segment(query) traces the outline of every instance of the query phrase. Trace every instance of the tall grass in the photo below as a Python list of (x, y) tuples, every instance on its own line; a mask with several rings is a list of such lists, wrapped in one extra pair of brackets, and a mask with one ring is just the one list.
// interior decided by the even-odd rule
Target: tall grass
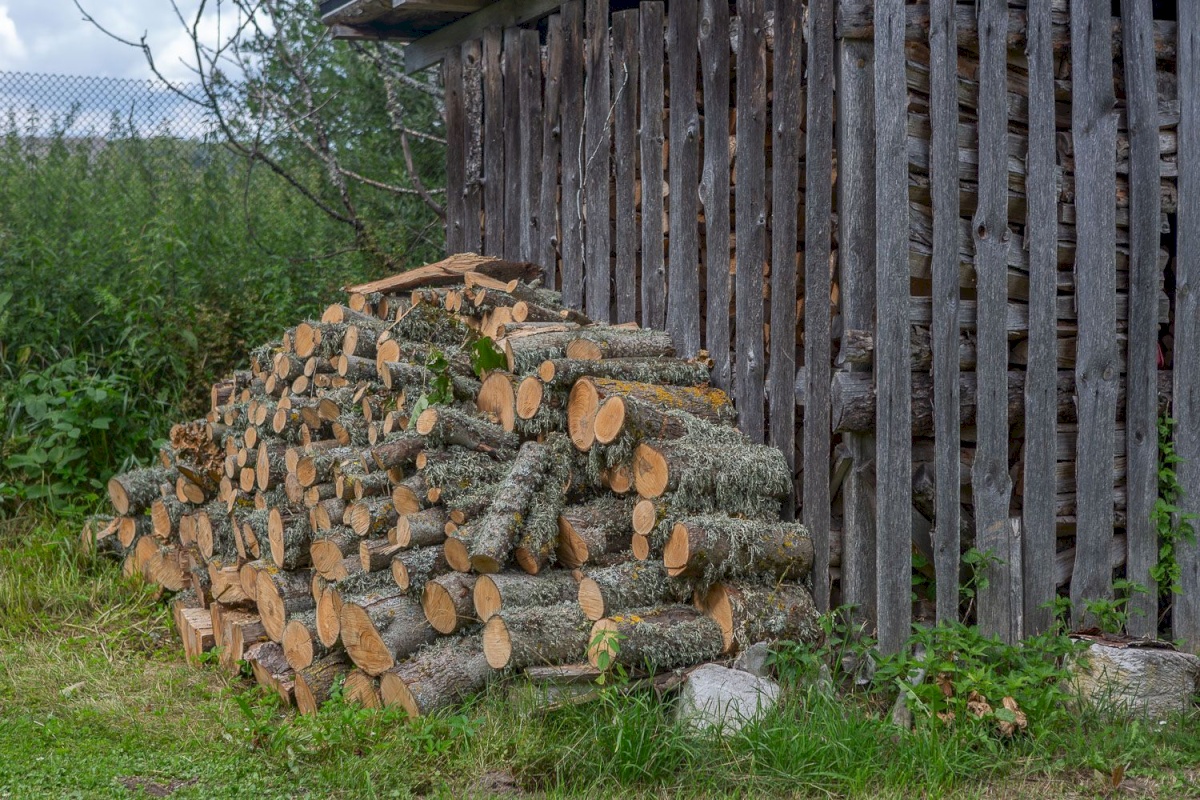
[[(59, 507), (88, 504), (99, 480), (133, 459), (150, 455), (150, 442), (164, 434), (170, 421), (203, 414), (207, 384), (245, 361), (246, 350), (319, 311), (344, 283), (377, 276), (381, 270), (352, 249), (352, 236), (265, 170), (250, 171), (218, 145), (164, 138), (144, 138), (131, 131), (115, 131), (102, 138), (74, 141), (62, 136), (28, 137), (12, 123), (0, 143), (0, 352), (0, 504), (43, 498)], [(393, 244), (409, 264), (434, 256), (426, 219), (397, 220)]]

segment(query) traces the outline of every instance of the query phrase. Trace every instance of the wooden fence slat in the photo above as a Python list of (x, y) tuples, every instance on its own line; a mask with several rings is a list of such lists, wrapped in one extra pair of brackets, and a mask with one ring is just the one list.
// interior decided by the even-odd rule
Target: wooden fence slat
[(1115, 179), (1116, 123), (1110, 7), (1101, 3), (1073, 3), (1070, 11), (1072, 75), (1071, 121), (1075, 159), (1076, 245), (1075, 277), (1078, 324), (1076, 383), (1080, 429), (1090, 433), (1078, 438), (1076, 471), (1077, 487), (1077, 556), (1070, 590), (1076, 624), (1089, 618), (1083, 602), (1111, 597), (1111, 568), (1104, 551), (1113, 530), (1112, 476), (1118, 373), (1115, 342)]
[(611, 93), (608, 0), (587, 0), (585, 58), (586, 58), (584, 160), (583, 166), (585, 215), (585, 309), (589, 317), (600, 322), (610, 322), (612, 289), (610, 256), (611, 240), (609, 212), (610, 208)]
[[(764, 442), (764, 291), (763, 268), (767, 256), (766, 211), (767, 178), (764, 143), (766, 136), (766, 17), (763, 0), (738, 0), (737, 8), (741, 26), (737, 55), (736, 164), (735, 207), (735, 246), (737, 261), (735, 280), (735, 368), (736, 379), (735, 390), (739, 428), (754, 442)], [(672, 186), (672, 204), (678, 198)], [(676, 211), (672, 205), (672, 229)], [(671, 291), (675, 291), (673, 272)]]
[(614, 280), (615, 298), (615, 322), (637, 322), (637, 247), (638, 241), (636, 193), (638, 87), (639, 75), (639, 15), (637, 9), (615, 13), (612, 20), (614, 49), (613, 67), (614, 85), (614, 148), (616, 205)]
[(698, 45), (698, 18), (691, 4), (673, 5), (668, 12), (668, 33), (667, 40), (670, 100), (669, 109), (669, 191), (670, 201), (668, 255), (668, 286), (666, 317), (666, 329), (672, 336), (677, 354), (683, 357), (694, 357), (700, 349), (699, 311), (698, 218), (699, 145), (700, 127), (696, 96)]
[(466, 166), (465, 161), (466, 153), (463, 86), (463, 72), (461, 52), (454, 50), (447, 53), (443, 66), (445, 94), (445, 121), (447, 148), (446, 165), (447, 198), (446, 203), (446, 250), (451, 253), (463, 251), (465, 212), (463, 190)]
[[(1174, 388), (1175, 448), (1182, 461), (1175, 466), (1184, 495), (1180, 506), (1185, 513), (1200, 514), (1200, 203), (1195, 202), (1200, 196), (1200, 5), (1184, 1), (1178, 7), (1178, 78), (1180, 109), (1178, 133), (1178, 189), (1181, 200), (1177, 220), (1178, 227), (1176, 288), (1177, 298), (1174, 352)], [(1200, 550), (1195, 542), (1177, 542), (1174, 552), (1181, 570), (1181, 593), (1174, 596), (1172, 615), (1173, 636), (1184, 640), (1190, 652), (1200, 651)]]
[[(976, 548), (994, 557), (985, 570), (987, 581), (978, 594), (977, 618), (982, 632), (1014, 642), (1016, 614), (1010, 604), (1014, 572), (1021, 568), (1008, 557), (1012, 532), (1008, 514), (1012, 489), (1008, 461), (1007, 365), (1008, 347), (1006, 328), (1007, 279), (1006, 255), (1011, 237), (1007, 222), (1008, 185), (1007, 180), (1006, 33), (1007, 17), (1005, 0), (981, 0), (978, 6), (980, 39), (978, 122), (979, 179), (978, 204), (973, 223), (977, 285), (977, 446), (971, 475), (976, 527)], [(957, 446), (943, 457), (958, 459)], [(934, 317), (944, 316), (941, 308)]]
[[(732, 297), (730, 276), (731, 260), (729, 228), (730, 210), (730, 160), (729, 147), (730, 125), (729, 114), (706, 114), (704, 120), (704, 159), (700, 192), (706, 223), (706, 310), (705, 344), (713, 363), (711, 377), (712, 385), (727, 391), (731, 388), (730, 302)], [(702, 0), (700, 10), (700, 47), (704, 104), (706, 108), (728, 106), (730, 102), (730, 21), (729, 4), (723, 0)]]
[[(875, 292), (875, 208), (874, 49), (871, 41), (842, 39), (838, 43), (837, 110), (839, 279), (840, 301), (844, 329), (874, 329)], [(854, 617), (861, 621), (874, 620), (876, 607), (876, 529), (874, 507), (874, 479), (875, 439), (871, 434), (847, 434), (842, 437), (852, 464), (843, 484), (843, 550), (841, 572), (841, 603), (857, 608)]]
[(641, 326), (662, 329), (666, 326), (666, 277), (664, 257), (663, 195), (664, 97), (664, 9), (662, 2), (643, 2), (640, 8), (641, 66), (640, 132), (641, 214)]
[(1159, 222), (1161, 208), (1157, 100), (1152, 0), (1124, 0), (1122, 7), (1123, 50), (1129, 135), (1130, 239), (1130, 285), (1126, 405), (1127, 467), (1127, 579), (1148, 588), (1145, 594), (1135, 594), (1129, 599), (1127, 633), (1136, 636), (1157, 636), (1158, 591), (1150, 571), (1158, 560), (1158, 539), (1151, 517), (1157, 493), (1157, 410), (1156, 381), (1158, 321), (1157, 317)]
[(538, 225), (540, 217), (540, 174), (543, 152), (542, 66), (540, 37), (538, 31), (533, 29), (522, 29), (520, 34), (521, 50), (520, 102), (521, 200), (521, 217), (520, 224), (521, 242), (519, 258), (532, 262), (539, 256), (537, 246), (539, 240)]
[(959, 232), (960, 210), (958, 146), (957, 57), (957, 35), (953, 0), (932, 0), (930, 4), (930, 174), (933, 218), (932, 295), (939, 312), (933, 315), (931, 338), (933, 360), (936, 458), (935, 469), (937, 490), (933, 549), (936, 580), (936, 618), (940, 624), (959, 620), (960, 501), (959, 332), (958, 322), (959, 286)]
[[(804, 240), (805, 338), (804, 357), (810, 402), (805, 408), (803, 435), (803, 519), (814, 539), (814, 597), (823, 609), (828, 606), (828, 579), (830, 511), (830, 476), (831, 280), (830, 268), (833, 165), (833, 97), (834, 79), (833, 0), (816, 0), (809, 5), (808, 80), (805, 151), (805, 217)], [(796, 326), (795, 278), (786, 279), (795, 261), (795, 230), (790, 231), (784, 248), (779, 245), (781, 205), (788, 219), (796, 220), (795, 196), (775, 203), (773, 241), (770, 384), (770, 408), (772, 440), (787, 453), (795, 451), (794, 439), (783, 428), (795, 428), (794, 409), (787, 414), (781, 402), (783, 376), (777, 371), (777, 359), (787, 361), (786, 371), (794, 370), (794, 336), (789, 333)], [(802, 39), (797, 24), (789, 35), (777, 28), (775, 49), (777, 109), (779, 101), (780, 66), (786, 55), (796, 59), (788, 90), (800, 92)], [(791, 0), (778, 6), (775, 19), (801, 17), (800, 3)], [(798, 135), (786, 116), (775, 116), (775, 136)], [(789, 171), (798, 167), (797, 153), (785, 151)], [(779, 188), (782, 174), (776, 160), (774, 184)]]
[(557, 287), (557, 247), (559, 239), (558, 216), (560, 161), (562, 149), (560, 118), (561, 86), (564, 53), (563, 46), (562, 19), (558, 13), (549, 18), (547, 25), (546, 54), (542, 130), (543, 147), (537, 228), (538, 240), (534, 261), (542, 266), (544, 287), (552, 290)]
[(484, 174), (483, 206), (484, 210), (484, 255), (504, 256), (505, 202), (505, 184), (504, 77), (502, 71), (502, 31), (490, 27), (483, 36), (484, 126), (483, 132)]
[(909, 637), (911, 622), (911, 430), (908, 303), (909, 289), (906, 125), (907, 109), (904, 39), (904, 0), (877, 0), (875, 7), (876, 34), (875, 47), (876, 201), (876, 282), (877, 313), (875, 369), (877, 388), (876, 527), (878, 644), (882, 653), (898, 653)]
[(1049, 630), (1054, 616), (1048, 605), (1055, 596), (1054, 558), (1056, 550), (1055, 511), (1055, 449), (1041, 444), (1056, 440), (1056, 329), (1057, 223), (1055, 161), (1056, 149), (1054, 81), (1050, 10), (1047, 3), (1035, 3), (1028, 13), (1029, 127), (1026, 191), (1027, 203), (1025, 241), (1029, 251), (1029, 350), (1025, 389), (1025, 436), (1022, 537), (1024, 605), (1023, 635), (1035, 635)]
[(562, 282), (561, 291), (564, 304), (572, 308), (581, 309), (583, 305), (583, 216), (581, 191), (583, 132), (583, 10), (580, 0), (573, 0), (563, 5), (561, 13), (564, 52), (561, 88), (562, 175), (560, 229), (561, 268)]
[(523, 130), (521, 120), (525, 115), (521, 102), (521, 87), (524, 73), (521, 28), (506, 28), (503, 34), (504, 128), (505, 168), (504, 193), (505, 197), (504, 216), (504, 239), (503, 252), (506, 258), (516, 260), (522, 258), (522, 232), (525, 226), (524, 168), (523, 157), (528, 145), (522, 138)]
[(463, 72), (464, 172), (462, 188), (463, 202), (463, 229), (460, 246), (463, 251), (482, 253), (481, 225), (483, 174), (482, 124), (483, 114), (482, 76), (481, 71), (482, 45), (481, 40), (472, 40), (463, 44), (460, 51)]

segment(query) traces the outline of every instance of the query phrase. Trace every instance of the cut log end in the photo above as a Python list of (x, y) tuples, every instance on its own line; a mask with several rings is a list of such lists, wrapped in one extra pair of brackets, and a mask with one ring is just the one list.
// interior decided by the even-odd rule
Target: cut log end
[(589, 340), (580, 338), (572, 341), (567, 345), (566, 352), (566, 357), (569, 358), (583, 360), (598, 360), (602, 358), (603, 354), (601, 348), (596, 343)]
[(546, 360), (541, 363), (537, 370), (537, 375), (543, 383), (550, 384), (554, 379), (557, 371), (553, 360)]
[(495, 558), (489, 555), (483, 554), (477, 554), (469, 557), (469, 562), (471, 569), (475, 572), (482, 574), (494, 574), (500, 572), (503, 568), (503, 564)]
[(466, 543), (459, 538), (447, 538), (443, 546), (445, 558), (450, 567), (456, 571), (461, 572), (469, 572), (471, 569), (471, 562)]
[[(527, 420), (532, 419), (540, 408), (544, 398), (544, 385), (540, 379), (530, 376), (522, 380), (518, 388), (516, 399), (516, 414), (519, 418)], [(553, 365), (551, 364), (551, 372), (553, 372)]]
[(317, 654), (316, 645), (307, 627), (298, 620), (291, 620), (286, 624), (281, 642), (286, 660), (291, 667), (296, 670), (302, 669), (312, 664)]
[(511, 376), (501, 372), (492, 372), (483, 381), (476, 400), (476, 406), (480, 411), (495, 414), (504, 430), (512, 432), (515, 426), (516, 404)]
[(635, 448), (633, 466), (633, 482), (639, 494), (644, 498), (653, 499), (661, 496), (667, 489), (669, 477), (669, 467), (666, 459), (659, 451), (649, 444), (641, 443)]
[(502, 604), (501, 594), (495, 583), (489, 576), (483, 575), (477, 580), (473, 592), (473, 601), (476, 612), (480, 620), (487, 621), (500, 611)]
[(361, 606), (354, 604), (343, 605), (340, 619), (341, 627), (341, 637), (353, 662), (369, 675), (377, 675), (390, 668), (396, 663), (393, 656), (367, 612)]
[(631, 550), (635, 558), (640, 561), (644, 561), (648, 559), (650, 554), (650, 540), (648, 535), (642, 534), (633, 534), (631, 545)]
[(586, 379), (580, 379), (573, 387), (568, 397), (567, 412), (568, 433), (574, 446), (581, 451), (589, 451), (595, 440), (594, 421), (599, 402), (599, 395), (593, 383)]
[(422, 607), (431, 626), (440, 633), (445, 634), (453, 633), (458, 625), (458, 617), (454, 602), (448, 589), (437, 582), (431, 581), (425, 585), (422, 594)]
[(615, 658), (619, 644), (617, 640), (618, 624), (606, 617), (595, 622), (591, 629), (587, 651), (587, 658), (590, 665), (598, 669), (605, 669), (611, 666)]
[(676, 523), (673, 527), (664, 548), (663, 561), (668, 570), (668, 574), (672, 577), (677, 577), (686, 571), (690, 557), (689, 535), (687, 527), (682, 523)]
[(597, 411), (594, 423), (594, 432), (596, 440), (602, 444), (609, 444), (616, 440), (623, 430), (625, 422), (625, 402), (621, 397), (613, 396), (607, 398), (600, 406)]
[(512, 641), (505, 622), (500, 616), (492, 616), (484, 626), (482, 637), (484, 654), (489, 666), (495, 669), (501, 669), (509, 665), (512, 655)]
[(657, 508), (651, 500), (641, 499), (634, 507), (632, 518), (634, 532), (646, 537), (652, 532), (657, 523)]
[(578, 601), (585, 615), (589, 620), (596, 621), (603, 619), (607, 614), (603, 597), (599, 584), (591, 578), (585, 578), (580, 581), (578, 592)]
[(420, 435), (425, 436), (429, 435), (433, 430), (437, 423), (439, 414), (437, 409), (433, 408), (428, 408), (419, 415), (416, 422), (416, 430)]
[(380, 693), (383, 705), (387, 707), (401, 707), (411, 719), (421, 716), (419, 707), (411, 691), (402, 678), (392, 672), (387, 672), (380, 679)]
[(107, 489), (110, 500), (115, 510), (118, 515), (125, 515), (129, 513), (131, 503), (128, 494), (123, 486), (118, 479), (114, 477), (109, 480), (107, 484)]

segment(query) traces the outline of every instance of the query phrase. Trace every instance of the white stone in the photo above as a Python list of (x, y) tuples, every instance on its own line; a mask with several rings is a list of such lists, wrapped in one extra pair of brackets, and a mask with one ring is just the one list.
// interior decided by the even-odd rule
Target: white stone
[(1088, 703), (1098, 708), (1130, 715), (1159, 719), (1191, 708), (1200, 678), (1200, 658), (1194, 655), (1165, 649), (1139, 647), (1117, 648), (1096, 643), (1091, 645), (1081, 661), (1072, 666), (1072, 684), (1075, 691)]
[(770, 671), (769, 661), (771, 654), (769, 646), (764, 642), (757, 642), (744, 650), (737, 656), (732, 666), (735, 669), (760, 677), (769, 677)]
[(723, 735), (729, 735), (741, 729), (745, 724), (759, 720), (777, 703), (780, 687), (771, 680), (741, 671), (706, 663), (691, 673), (680, 695), (676, 716), (684, 724), (701, 731), (718, 728)]

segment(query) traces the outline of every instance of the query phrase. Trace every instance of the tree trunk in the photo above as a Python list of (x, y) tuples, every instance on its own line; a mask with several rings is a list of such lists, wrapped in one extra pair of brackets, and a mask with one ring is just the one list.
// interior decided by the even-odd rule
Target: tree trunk
[(688, 579), (677, 579), (669, 577), (665, 566), (660, 562), (627, 561), (599, 569), (589, 570), (578, 585), (577, 600), (585, 616), (594, 621), (631, 608), (648, 607), (671, 602), (683, 602), (690, 597), (695, 583)]
[(494, 673), (484, 655), (480, 636), (445, 638), (422, 649), (411, 659), (384, 673), (381, 678), (381, 692), (384, 705), (389, 707), (400, 706), (412, 717), (426, 716), (462, 701), (470, 694), (483, 688)]
[(474, 607), (479, 619), (485, 622), (500, 611), (533, 606), (550, 606), (576, 600), (578, 593), (578, 581), (571, 572), (564, 570), (549, 570), (537, 576), (511, 572), (480, 576), (475, 585), (473, 595)]
[(626, 549), (630, 546), (632, 532), (630, 528), (631, 501), (606, 495), (581, 505), (574, 505), (564, 509), (558, 520), (559, 537), (558, 558), (562, 565), (569, 568), (579, 568), (595, 557), (608, 553)]
[(786, 583), (765, 586), (747, 582), (717, 583), (697, 598), (697, 607), (720, 624), (724, 638), (724, 652), (735, 652), (758, 642), (791, 641), (806, 645), (820, 645), (825, 637), (811, 594), (800, 584)]
[[(656, 499), (671, 491), (684, 506), (701, 505), (711, 499), (720, 508), (737, 509), (745, 506), (748, 497), (763, 496), (779, 498), (786, 497), (792, 488), (791, 474), (783, 454), (774, 447), (750, 444), (737, 434), (730, 436), (713, 433), (703, 436), (690, 435), (680, 439), (644, 441), (634, 449), (633, 480), (639, 494), (644, 498)], [(711, 432), (721, 431), (714, 426), (707, 426)]]
[(671, 577), (700, 577), (702, 584), (763, 573), (782, 579), (800, 580), (810, 571), (813, 557), (813, 546), (806, 529), (798, 523), (739, 519), (721, 515), (704, 515), (686, 518), (674, 524), (664, 551), (664, 562)]
[(474, 528), (474, 537), (469, 550), (471, 567), (478, 572), (489, 573), (500, 571), (507, 562), (515, 546), (534, 492), (539, 490), (550, 456), (549, 448), (535, 442), (526, 442), (521, 447), (506, 478), (497, 487), (494, 500), (487, 513)]
[(484, 652), (489, 665), (497, 669), (508, 667), (521, 668), (536, 665), (554, 665), (578, 661), (586, 652), (589, 640), (590, 625), (576, 602), (567, 601), (555, 605), (545, 606), (528, 606), (502, 610), (487, 621), (483, 633)]
[(372, 677), (378, 675), (435, 638), (436, 634), (426, 620), (419, 601), (404, 592), (375, 599), (368, 603), (346, 600), (343, 604), (340, 616), (340, 636), (348, 655), (357, 666)]
[(459, 572), (453, 572), (428, 580), (424, 585), (421, 596), (421, 604), (428, 622), (438, 633), (447, 634), (454, 633), (466, 624), (475, 621), (472, 599), (476, 576)]
[(724, 649), (724, 635), (718, 623), (689, 605), (668, 605), (631, 610), (596, 621), (590, 631), (587, 652), (589, 664), (605, 671), (617, 663), (630, 668), (644, 668), (651, 672), (697, 664), (717, 658)]

